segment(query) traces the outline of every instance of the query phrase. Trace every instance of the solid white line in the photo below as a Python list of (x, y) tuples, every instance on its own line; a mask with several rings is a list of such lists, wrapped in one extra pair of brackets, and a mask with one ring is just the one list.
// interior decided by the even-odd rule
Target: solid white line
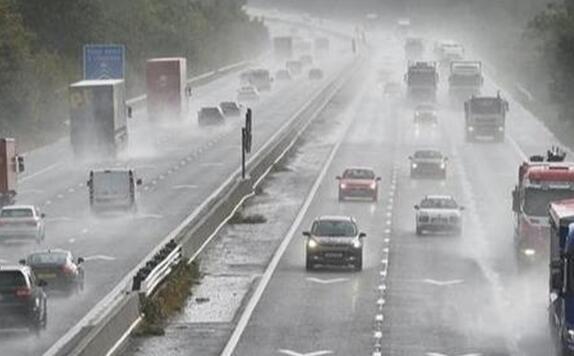
[(339, 148), (343, 141), (344, 133), (332, 150), (319, 175), (315, 181), (303, 205), (296, 218), (285, 237), (276, 251), (271, 261), (265, 271), (253, 295), (247, 304), (244, 311), (239, 320), (221, 355), (222, 356), (231, 356), (233, 353), (252, 315), (254, 310), (263, 294), (282, 257), (303, 220), (321, 184), (324, 179), (329, 168)]

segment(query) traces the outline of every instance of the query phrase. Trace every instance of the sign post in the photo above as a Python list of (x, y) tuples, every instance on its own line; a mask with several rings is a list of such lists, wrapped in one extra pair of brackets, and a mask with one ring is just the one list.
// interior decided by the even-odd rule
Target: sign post
[(84, 46), (83, 51), (83, 57), (84, 79), (88, 80), (107, 79), (124, 79), (125, 73), (125, 46), (112, 44), (89, 44)]
[(241, 128), (242, 140), (242, 179), (245, 179), (246, 175), (246, 168), (245, 166), (246, 154), (251, 153), (252, 143), (252, 111), (249, 107), (246, 112), (245, 121), (245, 127)]

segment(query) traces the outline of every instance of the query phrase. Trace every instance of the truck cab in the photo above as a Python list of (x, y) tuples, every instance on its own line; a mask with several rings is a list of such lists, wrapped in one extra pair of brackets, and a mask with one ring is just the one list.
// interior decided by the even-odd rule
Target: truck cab
[(449, 88), (449, 93), (453, 98), (466, 100), (467, 98), (480, 95), (484, 80), (482, 73), (482, 63), (479, 61), (454, 61), (450, 63)]
[(498, 142), (504, 141), (505, 133), (505, 127), (506, 115), (509, 109), (509, 103), (498, 94), (492, 97), (484, 96), (473, 96), (464, 103), (466, 138), (467, 142), (471, 142), (480, 137), (489, 137)]
[(549, 297), (549, 320), (552, 334), (556, 347), (557, 355), (564, 356), (574, 356), (574, 199), (551, 203), (548, 210), (550, 225), (550, 250)]
[(93, 212), (118, 211), (137, 211), (137, 192), (136, 187), (142, 184), (142, 179), (136, 179), (135, 171), (129, 169), (100, 169), (90, 171), (88, 183), (90, 206)]
[(556, 155), (549, 151), (546, 159), (542, 156), (532, 156), (529, 161), (521, 163), (518, 172), (518, 183), (512, 193), (513, 202), (512, 206), (514, 214), (514, 242), (517, 261), (523, 266), (546, 260), (549, 250), (548, 238), (549, 228), (547, 213), (548, 206), (553, 202), (574, 198), (574, 162), (559, 162), (556, 158), (564, 159), (565, 155)]
[(268, 69), (256, 69), (251, 72), (251, 84), (256, 87), (258, 91), (270, 91), (273, 80)]

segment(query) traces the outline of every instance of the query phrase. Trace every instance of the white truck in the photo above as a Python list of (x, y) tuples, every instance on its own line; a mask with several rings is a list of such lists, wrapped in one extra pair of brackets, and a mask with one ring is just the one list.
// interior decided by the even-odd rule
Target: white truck
[(450, 63), (449, 88), (449, 94), (454, 98), (465, 100), (472, 96), (476, 96), (480, 95), (484, 80), (482, 73), (482, 63), (479, 61), (453, 61)]
[(90, 171), (87, 186), (89, 190), (89, 196), (90, 206), (93, 212), (118, 211), (116, 210), (137, 212), (137, 186), (142, 185), (142, 180), (136, 178), (135, 172), (131, 169), (125, 168), (116, 168), (114, 169), (99, 169)]

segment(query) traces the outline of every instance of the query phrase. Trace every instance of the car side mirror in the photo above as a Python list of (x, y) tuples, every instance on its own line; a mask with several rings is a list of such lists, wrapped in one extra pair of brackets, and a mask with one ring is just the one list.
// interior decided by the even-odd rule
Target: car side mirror
[(381, 181), (382, 178), (380, 177), (376, 177), (376, 181)]
[(408, 157), (409, 160), (413, 160), (413, 157), (411, 156)]
[(563, 282), (562, 273), (560, 272), (553, 272), (551, 276), (551, 287), (550, 285), (551, 290), (558, 291), (559, 293), (562, 291), (563, 287)]
[(85, 262), (85, 259), (82, 257), (80, 257), (77, 259), (77, 263), (80, 264), (81, 264)]
[(192, 90), (191, 86), (187, 85), (189, 86), (186, 86), (185, 91), (185, 93), (187, 97), (191, 97), (192, 95)]
[(37, 285), (40, 287), (44, 287), (48, 285), (48, 284), (45, 280), (39, 279)]
[(464, 206), (460, 206), (459, 209), (459, 210), (464, 211), (465, 209), (465, 207)]
[(45, 218), (46, 216), (46, 214), (45, 213), (41, 213), (40, 216), (41, 218)]
[(93, 181), (89, 180), (87, 181), (86, 182), (86, 186), (90, 188), (92, 187), (92, 182)]
[(23, 156), (17, 156), (17, 167), (18, 173), (21, 173), (25, 171), (25, 167), (24, 158)]
[(512, 208), (513, 212), (517, 213), (520, 212), (520, 205), (519, 194), (519, 190), (515, 188), (512, 192)]
[(311, 233), (309, 231), (305, 231), (301, 234), (306, 237), (311, 237)]
[(342, 179), (341, 176), (336, 176), (336, 180), (341, 180)]
[(359, 238), (366, 238), (367, 236), (367, 234), (363, 232), (360, 232), (359, 234)]
[(450, 159), (448, 157), (444, 157), (444, 161), (448, 161)]
[(420, 208), (420, 206), (419, 205), (415, 205), (414, 208), (415, 210), (419, 210)]
[(133, 116), (133, 108), (130, 106), (128, 106), (127, 109), (127, 114), (128, 118), (132, 118)]
[(136, 185), (140, 186), (141, 185), (143, 184), (143, 180), (140, 178), (139, 177), (136, 181)]
[(20, 265), (26, 265), (26, 260), (24, 259), (20, 259), (19, 262)]

